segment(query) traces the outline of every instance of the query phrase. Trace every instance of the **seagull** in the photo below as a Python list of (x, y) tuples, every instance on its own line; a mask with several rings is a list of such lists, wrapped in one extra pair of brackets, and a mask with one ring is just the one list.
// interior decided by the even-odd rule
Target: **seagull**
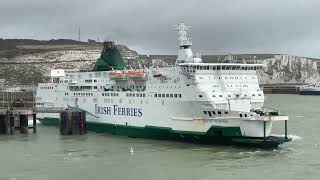
[(133, 157), (133, 148), (131, 146), (130, 151), (130, 152)]

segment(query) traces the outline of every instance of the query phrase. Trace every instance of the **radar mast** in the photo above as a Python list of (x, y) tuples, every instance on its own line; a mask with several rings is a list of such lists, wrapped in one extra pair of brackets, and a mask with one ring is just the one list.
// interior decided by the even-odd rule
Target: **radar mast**
[(175, 64), (183, 63), (187, 63), (202, 62), (201, 58), (195, 58), (191, 49), (192, 43), (192, 39), (188, 37), (188, 31), (190, 30), (191, 26), (188, 26), (183, 23), (179, 23), (178, 25), (175, 25), (175, 27), (178, 31), (178, 41), (179, 45), (178, 56)]

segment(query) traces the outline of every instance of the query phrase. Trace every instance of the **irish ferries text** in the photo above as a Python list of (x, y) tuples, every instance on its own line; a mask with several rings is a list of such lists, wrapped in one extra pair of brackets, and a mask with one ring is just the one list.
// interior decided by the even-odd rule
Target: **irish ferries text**
[(138, 108), (132, 108), (120, 107), (117, 105), (103, 107), (96, 104), (95, 105), (95, 114), (115, 115), (124, 116), (132, 116), (141, 117), (142, 115), (142, 109)]

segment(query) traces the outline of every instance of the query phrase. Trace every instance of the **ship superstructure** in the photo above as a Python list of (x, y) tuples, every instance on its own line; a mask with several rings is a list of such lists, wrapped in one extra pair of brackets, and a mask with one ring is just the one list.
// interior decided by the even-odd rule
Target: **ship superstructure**
[[(271, 130), (274, 121), (287, 121), (289, 116), (281, 115), (275, 111), (266, 111), (263, 107), (264, 95), (259, 86), (257, 72), (265, 68), (263, 64), (227, 63), (203, 63), (200, 56), (194, 56), (191, 49), (192, 42), (187, 33), (189, 26), (181, 23), (177, 25), (179, 46), (178, 57), (174, 66), (160, 68), (152, 67), (141, 69), (135, 69), (125, 68), (122, 63), (118, 63), (112, 60), (105, 59), (108, 68), (104, 70), (100, 68), (95, 71), (66, 73), (62, 70), (52, 70), (50, 76), (52, 82), (39, 84), (36, 97), (36, 107), (44, 112), (37, 115), (44, 124), (53, 125), (59, 125), (59, 114), (48, 110), (71, 109), (79, 109), (87, 111), (87, 125), (89, 130), (125, 135), (133, 137), (141, 137), (161, 139), (173, 139), (207, 143), (219, 142), (219, 143), (255, 145), (267, 147), (276, 147), (280, 144), (291, 139), (271, 136)], [(113, 43), (109, 42), (104, 45), (104, 52), (114, 48)]]

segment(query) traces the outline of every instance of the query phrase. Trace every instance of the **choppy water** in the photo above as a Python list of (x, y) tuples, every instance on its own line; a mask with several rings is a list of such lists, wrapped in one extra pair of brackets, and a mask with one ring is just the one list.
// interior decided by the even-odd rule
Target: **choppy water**
[[(104, 134), (89, 133), (83, 136), (72, 136), (66, 137), (60, 136), (57, 128), (53, 127), (38, 126), (38, 134), (6, 136), (0, 136), (0, 180), (68, 180), (72, 179), (79, 180), (96, 180), (153, 179), (185, 179), (209, 180), (216, 179), (280, 179), (284, 180), (303, 179), (320, 179), (320, 96), (276, 95), (267, 95), (266, 100), (266, 106), (280, 109), (281, 111), (290, 113), (289, 132), (295, 141), (286, 144), (275, 150), (266, 150), (219, 146), (207, 146), (176, 142), (139, 139), (129, 138)], [(275, 129), (275, 134), (280, 134), (284, 124), (279, 123)], [(133, 156), (130, 152), (131, 147), (133, 148)]]

